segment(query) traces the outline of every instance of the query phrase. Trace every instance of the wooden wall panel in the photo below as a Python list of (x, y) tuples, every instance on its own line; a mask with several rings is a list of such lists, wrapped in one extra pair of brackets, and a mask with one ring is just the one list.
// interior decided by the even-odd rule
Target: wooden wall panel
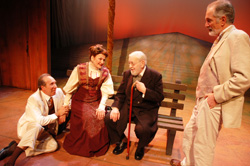
[(48, 38), (47, 27), (47, 11), (49, 10), (48, 1), (50, 0), (22, 0), (24, 1), (16, 0), (5, 0), (0, 2), (1, 9), (0, 16), (1, 20), (0, 33), (1, 40), (0, 41), (0, 61), (0, 69), (1, 83), (2, 85), (35, 90), (37, 89), (37, 78), (43, 73), (48, 72), (48, 57), (47, 42)]
[(3, 53), (1, 53), (1, 76), (2, 84), (5, 85), (23, 88), (28, 89), (30, 88), (30, 78), (28, 74), (27, 74), (29, 69), (27, 68), (28, 64), (28, 59), (26, 51), (27, 33), (27, 23), (26, 11), (23, 6), (21, 1), (17, 1), (16, 3), (4, 3), (4, 11), (1, 16), (2, 24), (1, 26), (2, 30), (1, 30), (3, 42), (1, 45), (1, 50), (3, 50)]
[(37, 87), (37, 78), (43, 73), (48, 73), (48, 64), (47, 43), (48, 35), (47, 30), (47, 5), (46, 0), (39, 1), (35, 0), (29, 0), (28, 20), (29, 24), (28, 23), (29, 35), (29, 47), (30, 65), (31, 85), (31, 89), (36, 89)]

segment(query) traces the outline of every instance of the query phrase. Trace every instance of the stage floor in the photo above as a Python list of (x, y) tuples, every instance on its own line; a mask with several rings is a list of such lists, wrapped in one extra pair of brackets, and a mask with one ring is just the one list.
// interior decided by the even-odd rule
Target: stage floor
[[(146, 149), (144, 158), (140, 161), (134, 160), (134, 155), (137, 144), (137, 139), (132, 129), (131, 138), (132, 142), (130, 154), (130, 159), (126, 161), (126, 149), (121, 155), (114, 155), (112, 152), (115, 146), (111, 145), (109, 150), (104, 156), (88, 158), (84, 157), (71, 155), (64, 150), (62, 146), (66, 133), (61, 134), (57, 138), (60, 148), (55, 152), (41, 155), (34, 157), (30, 157), (26, 158), (24, 153), (19, 157), (16, 163), (16, 166), (40, 166), (44, 165), (51, 166), (74, 166), (78, 165), (85, 166), (114, 166), (118, 165), (122, 166), (139, 165), (147, 166), (148, 165), (153, 166), (170, 165), (169, 162), (172, 158), (181, 159), (183, 158), (182, 143), (183, 132), (177, 132), (172, 156), (165, 155), (166, 139), (166, 130), (162, 129), (159, 129), (154, 139)], [(244, 105), (242, 124), (241, 128), (237, 129), (228, 129), (222, 128), (218, 138), (215, 153), (214, 166), (248, 166), (250, 162), (249, 156), (250, 152), (250, 100), (248, 97)], [(27, 99), (33, 92), (28, 90), (6, 87), (0, 87), (0, 150), (6, 146), (13, 140), (19, 141), (17, 137), (17, 121), (24, 112)], [(188, 90), (186, 94), (185, 106), (183, 111), (178, 111), (178, 116), (184, 117), (184, 123), (186, 124), (190, 117), (193, 107), (195, 104), (194, 91)], [(0, 161), (0, 165), (3, 165), (9, 158)], [(60, 78), (57, 85), (61, 86)]]

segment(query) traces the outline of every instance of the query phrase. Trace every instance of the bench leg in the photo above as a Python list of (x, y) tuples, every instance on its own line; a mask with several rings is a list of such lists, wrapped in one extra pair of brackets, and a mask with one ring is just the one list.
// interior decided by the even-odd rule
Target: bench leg
[(172, 153), (173, 145), (176, 133), (176, 131), (174, 130), (168, 130), (167, 133), (167, 141), (166, 154), (168, 155), (172, 155)]

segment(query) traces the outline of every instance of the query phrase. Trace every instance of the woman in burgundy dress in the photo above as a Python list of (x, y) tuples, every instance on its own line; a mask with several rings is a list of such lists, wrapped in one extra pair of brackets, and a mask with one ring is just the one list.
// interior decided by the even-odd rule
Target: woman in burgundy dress
[(90, 57), (90, 61), (85, 63), (80, 64), (75, 67), (64, 88), (63, 88), (66, 94), (64, 105), (69, 105), (72, 96), (71, 108), (70, 133), (66, 137), (63, 144), (64, 149), (71, 154), (83, 156), (87, 157), (98, 156), (104, 155), (107, 151), (109, 147), (109, 139), (107, 130), (104, 122), (105, 110), (105, 104), (108, 96), (114, 93), (113, 84), (109, 70), (104, 66), (105, 60), (108, 55), (106, 50), (102, 46), (98, 44), (89, 48), (90, 52), (89, 59)]

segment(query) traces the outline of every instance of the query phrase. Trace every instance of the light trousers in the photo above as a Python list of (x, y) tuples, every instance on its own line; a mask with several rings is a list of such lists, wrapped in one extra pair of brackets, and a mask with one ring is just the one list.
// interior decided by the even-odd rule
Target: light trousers
[(44, 129), (40, 124), (33, 122), (26, 122), (28, 123), (24, 126), (22, 127), (26, 127), (26, 130), (22, 134), (18, 134), (20, 141), (18, 145), (20, 147), (28, 147), (25, 151), (27, 157), (30, 156), (35, 156), (44, 153), (54, 152), (57, 149), (58, 145), (56, 140), (46, 131)]
[(190, 120), (186, 126), (184, 131), (183, 144), (183, 150), (185, 157), (180, 164), (183, 166), (213, 166), (214, 152), (216, 141), (222, 124), (221, 115), (221, 106), (219, 105), (211, 109), (209, 107), (206, 99), (202, 98), (202, 99), (197, 100), (197, 103), (193, 110), (192, 116), (191, 116)]

